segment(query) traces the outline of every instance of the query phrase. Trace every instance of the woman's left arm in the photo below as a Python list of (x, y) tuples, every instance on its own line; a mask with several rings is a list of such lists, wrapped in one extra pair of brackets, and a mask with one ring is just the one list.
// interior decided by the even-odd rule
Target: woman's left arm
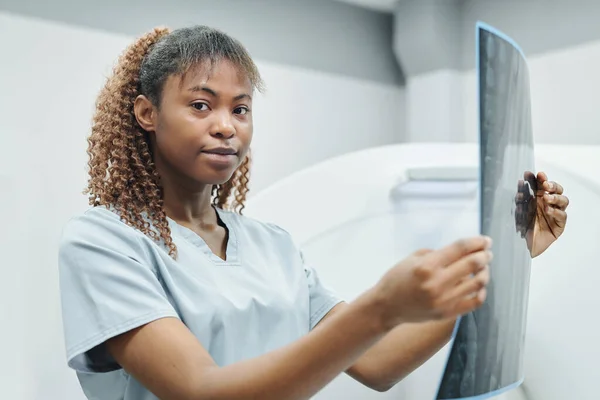
[[(356, 363), (346, 372), (356, 380), (375, 390), (386, 391), (402, 380), (438, 352), (451, 338), (456, 319), (413, 324), (401, 324), (382, 338), (358, 359)], [(526, 173), (525, 179), (536, 181), (535, 201), (536, 217), (535, 224), (527, 238), (527, 243), (532, 258), (539, 256), (563, 234), (566, 225), (567, 217), (566, 210), (569, 204), (569, 199), (564, 194), (564, 190), (561, 184), (549, 180), (545, 172), (540, 172), (536, 176), (530, 173)], [(341, 302), (329, 312), (320, 323), (324, 322), (333, 314), (348, 305)]]
[[(450, 340), (455, 323), (455, 319), (412, 324), (401, 324), (386, 335), (362, 355), (346, 373), (358, 381), (372, 389), (383, 392), (388, 390), (415, 370), (434, 355)], [(332, 309), (320, 323), (324, 323), (329, 317), (345, 307), (348, 303), (340, 303)]]

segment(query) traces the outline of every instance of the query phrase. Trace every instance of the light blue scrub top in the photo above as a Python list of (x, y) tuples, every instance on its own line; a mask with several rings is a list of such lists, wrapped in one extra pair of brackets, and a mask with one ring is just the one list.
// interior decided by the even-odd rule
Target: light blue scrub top
[(306, 334), (341, 300), (320, 282), (314, 269), (305, 263), (300, 252), (287, 232), (276, 225), (264, 223), (217, 208), (218, 215), (229, 231), (226, 261), (213, 254), (204, 241), (193, 231), (169, 219), (173, 239), (178, 249), (178, 261), (169, 256), (165, 246), (155, 243), (141, 232), (121, 222), (117, 214), (103, 207), (94, 207), (69, 221), (64, 228), (59, 250), (60, 289), (68, 365), (76, 371), (84, 392), (90, 400), (153, 400), (157, 398), (123, 370), (108, 354), (103, 344), (108, 339), (162, 317), (175, 317), (181, 319), (220, 366), (255, 357), (284, 346)]

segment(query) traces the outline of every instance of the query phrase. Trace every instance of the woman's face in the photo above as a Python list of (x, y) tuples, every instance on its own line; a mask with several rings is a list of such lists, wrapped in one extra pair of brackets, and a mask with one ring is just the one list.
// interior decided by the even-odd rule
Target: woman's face
[(245, 159), (252, 139), (253, 127), (251, 110), (252, 102), (252, 86), (248, 78), (241, 69), (229, 61), (224, 60), (215, 63), (213, 69), (203, 68), (191, 69), (186, 75), (169, 77), (164, 85), (160, 108), (154, 108), (146, 98), (138, 99), (140, 104), (136, 100), (136, 115), (141, 126), (150, 133), (156, 166), (162, 179), (175, 179), (192, 184), (212, 185), (225, 183)]

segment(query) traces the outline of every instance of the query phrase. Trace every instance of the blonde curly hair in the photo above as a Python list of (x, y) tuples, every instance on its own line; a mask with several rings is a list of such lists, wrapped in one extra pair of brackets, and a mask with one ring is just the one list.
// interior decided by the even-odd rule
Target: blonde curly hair
[[(88, 185), (84, 193), (89, 195), (89, 204), (93, 206), (108, 206), (117, 212), (123, 222), (139, 230), (155, 241), (165, 243), (172, 258), (177, 258), (177, 250), (172, 238), (164, 207), (162, 186), (153, 159), (148, 132), (140, 127), (134, 114), (134, 102), (138, 95), (145, 95), (155, 107), (160, 108), (162, 90), (168, 77), (174, 75), (183, 75), (191, 68), (208, 63), (212, 66), (221, 59), (226, 59), (238, 65), (247, 75), (254, 89), (262, 91), (262, 81), (257, 68), (247, 51), (238, 41), (219, 31), (205, 26), (198, 26), (171, 31), (167, 28), (157, 28), (139, 38), (124, 51), (97, 99), (91, 134), (88, 139), (89, 173)], [(213, 185), (212, 202), (217, 207), (242, 213), (248, 191), (250, 160), (249, 154), (228, 182), (221, 185)]]

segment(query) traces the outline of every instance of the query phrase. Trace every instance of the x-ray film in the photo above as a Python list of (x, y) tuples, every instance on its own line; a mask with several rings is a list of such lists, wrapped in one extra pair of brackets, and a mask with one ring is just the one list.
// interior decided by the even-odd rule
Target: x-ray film
[(536, 181), (534, 173), (534, 151), (530, 110), (529, 77), (527, 64), (523, 53), (513, 40), (495, 29), (479, 22), (476, 27), (476, 53), (479, 107), (480, 164), (480, 231), (493, 239), (494, 258), (490, 266), (491, 277), (485, 304), (474, 312), (463, 316), (456, 324), (449, 356), (437, 394), (437, 400), (464, 399), (485, 399), (519, 386), (524, 379), (523, 360), (531, 261), (529, 249), (532, 239), (536, 213)]

